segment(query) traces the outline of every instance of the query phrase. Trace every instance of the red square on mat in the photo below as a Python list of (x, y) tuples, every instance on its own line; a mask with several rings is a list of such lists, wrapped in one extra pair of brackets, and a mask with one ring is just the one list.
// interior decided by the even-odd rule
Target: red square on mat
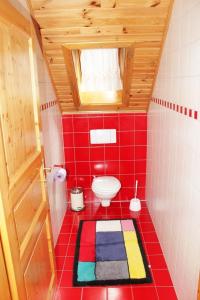
[(83, 225), (82, 230), (80, 243), (79, 260), (81, 262), (94, 262), (95, 260), (96, 251), (95, 247), (96, 231), (96, 222), (91, 222), (87, 221), (89, 222), (84, 222)]

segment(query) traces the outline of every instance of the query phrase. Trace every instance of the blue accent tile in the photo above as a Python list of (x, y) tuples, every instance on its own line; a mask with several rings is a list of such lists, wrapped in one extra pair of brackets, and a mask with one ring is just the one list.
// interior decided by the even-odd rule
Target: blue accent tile
[(95, 266), (96, 264), (92, 262), (78, 262), (78, 269), (77, 271), (78, 275), (78, 279), (76, 280), (81, 281), (91, 281), (96, 280), (95, 271)]
[(97, 232), (96, 235), (96, 261), (111, 261), (126, 260), (127, 258), (124, 244), (123, 233), (121, 232)]

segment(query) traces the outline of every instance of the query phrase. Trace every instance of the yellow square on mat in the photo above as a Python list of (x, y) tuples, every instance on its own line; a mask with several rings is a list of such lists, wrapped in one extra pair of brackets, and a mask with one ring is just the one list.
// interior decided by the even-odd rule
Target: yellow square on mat
[(136, 233), (132, 231), (125, 231), (124, 233), (123, 231), (125, 246), (127, 255), (129, 271), (131, 280), (132, 279), (138, 279), (145, 278), (146, 276), (146, 274), (140, 249), (137, 238)]

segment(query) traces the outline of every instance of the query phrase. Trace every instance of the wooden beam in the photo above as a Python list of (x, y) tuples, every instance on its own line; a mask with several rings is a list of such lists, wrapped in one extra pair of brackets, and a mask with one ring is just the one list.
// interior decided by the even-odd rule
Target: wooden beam
[(78, 109), (79, 109), (80, 104), (80, 100), (78, 86), (75, 71), (73, 60), (72, 52), (71, 50), (66, 48), (67, 47), (63, 47), (63, 52), (66, 65), (66, 69), (68, 74), (69, 80), (71, 87), (72, 94), (73, 96), (74, 104), (77, 110)]
[(112, 39), (111, 39), (108, 41), (99, 41), (97, 36), (96, 39), (94, 41), (80, 42), (77, 39), (77, 41), (72, 43), (70, 42), (64, 44), (63, 46), (69, 49), (80, 49), (105, 48), (123, 48), (130, 47), (132, 44), (130, 42), (122, 41), (116, 41)]
[(125, 57), (124, 67), (123, 82), (123, 90), (122, 101), (124, 106), (127, 107), (129, 103), (129, 92), (131, 83), (131, 79), (132, 67), (134, 56), (134, 47), (132, 44), (131, 46), (126, 48)]
[[(168, 30), (169, 26), (169, 23), (172, 12), (174, 1), (175, 0), (170, 0), (170, 4), (168, 9), (166, 21), (166, 25), (165, 30), (163, 34), (162, 42), (159, 55), (158, 62), (156, 67), (154, 79), (151, 90), (151, 96), (153, 92), (153, 91), (156, 81), (157, 77), (160, 64), (162, 54), (163, 48), (164, 50), (164, 45)], [(149, 109), (150, 101), (148, 107), (147, 111)]]
[(9, 1), (5, 0), (0, 0), (0, 18), (5, 20), (17, 26), (27, 33), (30, 34), (31, 32), (31, 25), (30, 21), (21, 14), (20, 13), (13, 5), (11, 5)]

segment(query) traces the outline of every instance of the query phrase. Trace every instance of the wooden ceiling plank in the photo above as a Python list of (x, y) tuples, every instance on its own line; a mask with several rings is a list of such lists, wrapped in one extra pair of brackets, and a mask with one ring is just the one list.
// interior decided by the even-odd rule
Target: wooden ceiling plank
[(100, 8), (100, 0), (90, 1), (92, 0), (74, 0), (70, 1), (62, 0), (53, 0), (49, 1), (45, 0), (34, 0), (30, 2), (32, 2), (32, 6), (34, 10), (54, 9), (61, 8), (71, 9), (86, 8)]
[(156, 6), (163, 7), (167, 8), (169, 1), (167, 0), (138, 0), (117, 0), (117, 7), (130, 8), (135, 7), (148, 7), (152, 8)]
[[(110, 0), (112, 1), (106, 0), (97, 0), (93, 1), (89, 0), (75, 0), (71, 1), (61, 0), (53, 0), (49, 1), (45, 0), (33, 0), (31, 1), (33, 10), (55, 9), (59, 8), (60, 9), (64, 8), (67, 9), (81, 9), (79, 8), (85, 9), (89, 8), (100, 9), (104, 6), (104, 7), (112, 7), (114, 6), (114, 2), (116, 3), (115, 6), (117, 8), (135, 8), (148, 7), (153, 8), (154, 6), (167, 7), (169, 1), (167, 0), (161, 0), (163, 1), (155, 0), (115, 0), (117, 1)], [(110, 6), (107, 6), (110, 4), (109, 3), (105, 6), (107, 1), (111, 3)], [(102, 6), (102, 1), (104, 2)], [(111, 6), (111, 4), (113, 4), (113, 6)]]
[(41, 29), (41, 33), (42, 35), (47, 37), (63, 35), (65, 36), (72, 35), (99, 35), (104, 34), (102, 35), (120, 34), (124, 33), (125, 34), (138, 34), (145, 33), (143, 34), (154, 33), (163, 33), (164, 27), (164, 25), (156, 26), (158, 25), (123, 25), (112, 25), (110, 26), (104, 26), (82, 27), (69, 27), (53, 28), (49, 28)]
[(147, 25), (149, 24), (150, 26), (154, 25), (161, 26), (165, 24), (165, 18), (160, 16), (154, 16), (150, 17), (145, 15), (140, 17), (134, 16), (127, 17), (127, 15), (125, 18), (121, 17), (115, 18), (88, 18), (90, 19), (82, 18), (71, 18), (67, 16), (59, 16), (55, 15), (55, 16), (48, 17), (42, 16), (36, 16), (36, 19), (42, 29), (51, 27), (52, 28), (72, 26), (77, 27), (83, 27), (83, 26), (87, 27), (100, 26), (121, 25), (125, 26), (128, 25)]
[[(134, 34), (129, 35), (125, 34), (115, 35), (99, 35), (98, 38), (99, 41), (107, 41), (111, 39), (117, 41), (129, 41), (134, 43), (141, 42), (160, 42), (162, 38), (162, 37), (161, 33), (157, 34), (153, 33), (155, 34), (138, 34), (132, 35)], [(48, 37), (43, 37), (43, 43), (44, 47), (48, 49), (48, 46), (56, 45), (58, 46), (65, 43), (71, 42), (71, 43), (79, 41), (79, 42), (90, 41), (96, 41), (98, 36), (94, 35), (92, 36), (60, 36)]]
[(166, 8), (165, 8), (157, 6), (153, 8), (149, 7), (145, 7), (123, 8), (110, 8), (92, 9), (94, 8), (88, 9), (64, 9), (66, 8), (58, 9), (60, 8), (50, 9), (36, 10), (34, 11), (34, 15), (37, 19), (39, 17), (46, 18), (63, 17), (67, 17), (70, 19), (78, 19), (80, 18), (85, 19), (96, 18), (103, 19), (110, 18), (114, 19), (118, 18), (122, 18), (126, 19), (128, 17), (138, 17), (149, 16), (147, 17), (154, 16), (152, 17), (158, 16), (162, 17), (163, 15), (165, 18), (166, 12)]
[(100, 1), (101, 3), (101, 8), (116, 8), (117, 0), (102, 0)]

